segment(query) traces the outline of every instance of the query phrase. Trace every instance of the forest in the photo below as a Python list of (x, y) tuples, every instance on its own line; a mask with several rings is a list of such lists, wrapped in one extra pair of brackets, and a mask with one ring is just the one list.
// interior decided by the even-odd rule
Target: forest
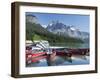
[(32, 23), (26, 22), (26, 40), (30, 40), (34, 42), (34, 40), (46, 40), (50, 42), (51, 43), (73, 43), (71, 42), (75, 43), (73, 42), (78, 43), (83, 43), (83, 41), (79, 39), (70, 37), (66, 37), (61, 35), (54, 34), (48, 31), (39, 24)]

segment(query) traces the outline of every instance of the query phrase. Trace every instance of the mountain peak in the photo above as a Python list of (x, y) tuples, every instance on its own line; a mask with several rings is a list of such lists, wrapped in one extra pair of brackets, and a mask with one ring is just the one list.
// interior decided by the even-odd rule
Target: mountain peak
[(53, 30), (60, 29), (63, 27), (64, 29), (66, 26), (66, 25), (62, 23), (57, 20), (56, 21), (52, 21), (50, 22), (52, 23), (48, 24), (47, 29), (51, 28), (49, 29)]
[(27, 14), (29, 15), (26, 15), (26, 22), (38, 24), (38, 20), (36, 16), (31, 14)]
[[(57, 20), (58, 21), (53, 21), (49, 24), (48, 25), (46, 29), (51, 32), (55, 34), (61, 35), (66, 37), (70, 36), (69, 37), (79, 38), (83, 38), (84, 34), (78, 29), (74, 26), (72, 25), (65, 25), (65, 24), (60, 22)], [(87, 35), (88, 35), (88, 34), (87, 33)], [(85, 34), (85, 36), (86, 36), (86, 35)], [(85, 38), (85, 37), (84, 36), (84, 38)]]

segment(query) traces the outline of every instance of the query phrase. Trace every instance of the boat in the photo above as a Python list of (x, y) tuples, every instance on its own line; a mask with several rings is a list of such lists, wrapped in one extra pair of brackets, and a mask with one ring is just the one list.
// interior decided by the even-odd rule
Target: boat
[(89, 55), (89, 48), (83, 48), (75, 49), (71, 49), (69, 48), (68, 50), (70, 54), (75, 55)]
[(46, 52), (45, 53), (43, 49), (38, 47), (34, 47), (34, 50), (33, 48), (29, 46), (29, 47), (26, 48), (26, 64), (30, 64), (34, 62), (40, 62), (38, 61), (47, 57)]
[(56, 49), (56, 55), (59, 56), (66, 56), (71, 57), (72, 56), (71, 52), (70, 52), (66, 49)]
[(85, 55), (89, 56), (89, 48), (55, 48), (56, 52), (56, 55), (59, 56), (66, 56), (70, 57), (74, 55)]

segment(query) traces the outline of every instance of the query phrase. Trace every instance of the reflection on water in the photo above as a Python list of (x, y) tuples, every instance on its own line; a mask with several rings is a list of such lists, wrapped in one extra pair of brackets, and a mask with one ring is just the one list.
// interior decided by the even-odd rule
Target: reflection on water
[[(89, 64), (90, 60), (89, 58), (91, 57), (88, 55), (73, 55), (72, 57), (62, 56), (55, 56), (55, 60), (52, 61), (46, 58), (44, 59), (39, 60), (39, 61), (34, 63), (34, 62), (30, 64), (26, 65), (26, 67), (37, 67), (44, 66), (42, 67), (47, 66), (57, 66), (70, 65), (80, 65), (85, 64), (83, 65), (88, 64)], [(68, 48), (89, 48), (89, 43), (83, 43), (85, 44), (81, 43), (66, 43), (68, 44), (64, 43), (59, 43), (53, 44), (55, 43), (50, 43), (50, 46), (56, 46)]]
[(50, 43), (51, 46), (57, 46), (70, 48), (89, 48), (89, 43)]
[(45, 59), (40, 60), (39, 62), (28, 64), (27, 67), (34, 67), (47, 66), (57, 66), (70, 65), (78, 65), (85, 64), (83, 65), (88, 64), (89, 64), (89, 56), (74, 56), (70, 57), (62, 56), (64, 57), (58, 56), (57, 55), (54, 61), (52, 61)]

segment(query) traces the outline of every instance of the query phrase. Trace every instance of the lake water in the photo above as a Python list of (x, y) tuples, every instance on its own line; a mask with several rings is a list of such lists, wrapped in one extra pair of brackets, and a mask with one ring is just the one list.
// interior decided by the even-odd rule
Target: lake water
[(90, 48), (89, 43), (50, 43), (50, 46), (56, 46), (69, 48), (89, 48), (89, 46)]
[(32, 63), (26, 66), (29, 67), (35, 67), (48, 66), (62, 66), (67, 65), (65, 66), (72, 65), (88, 65), (89, 63), (89, 56), (74, 56), (70, 58), (66, 57), (64, 57), (56, 56), (56, 59), (53, 61), (49, 61), (48, 63), (46, 59), (43, 59), (36, 63)]
[[(73, 57), (62, 56), (64, 57), (60, 56), (56, 56), (55, 60), (53, 61), (47, 61), (47, 59), (43, 59), (38, 62), (29, 64), (30, 65), (26, 65), (26, 67), (34, 67), (47, 66), (60, 66), (67, 65), (65, 66), (70, 65), (85, 65), (89, 64), (90, 60), (89, 58), (91, 57), (84, 55), (85, 56), (80, 55), (76, 56), (71, 56)], [(55, 46), (58, 47), (72, 48), (89, 48), (89, 44), (87, 43), (82, 44), (84, 43), (66, 43), (68, 44), (62, 43), (55, 43), (57, 44), (52, 43), (52, 44), (49, 45), (55, 47)]]

